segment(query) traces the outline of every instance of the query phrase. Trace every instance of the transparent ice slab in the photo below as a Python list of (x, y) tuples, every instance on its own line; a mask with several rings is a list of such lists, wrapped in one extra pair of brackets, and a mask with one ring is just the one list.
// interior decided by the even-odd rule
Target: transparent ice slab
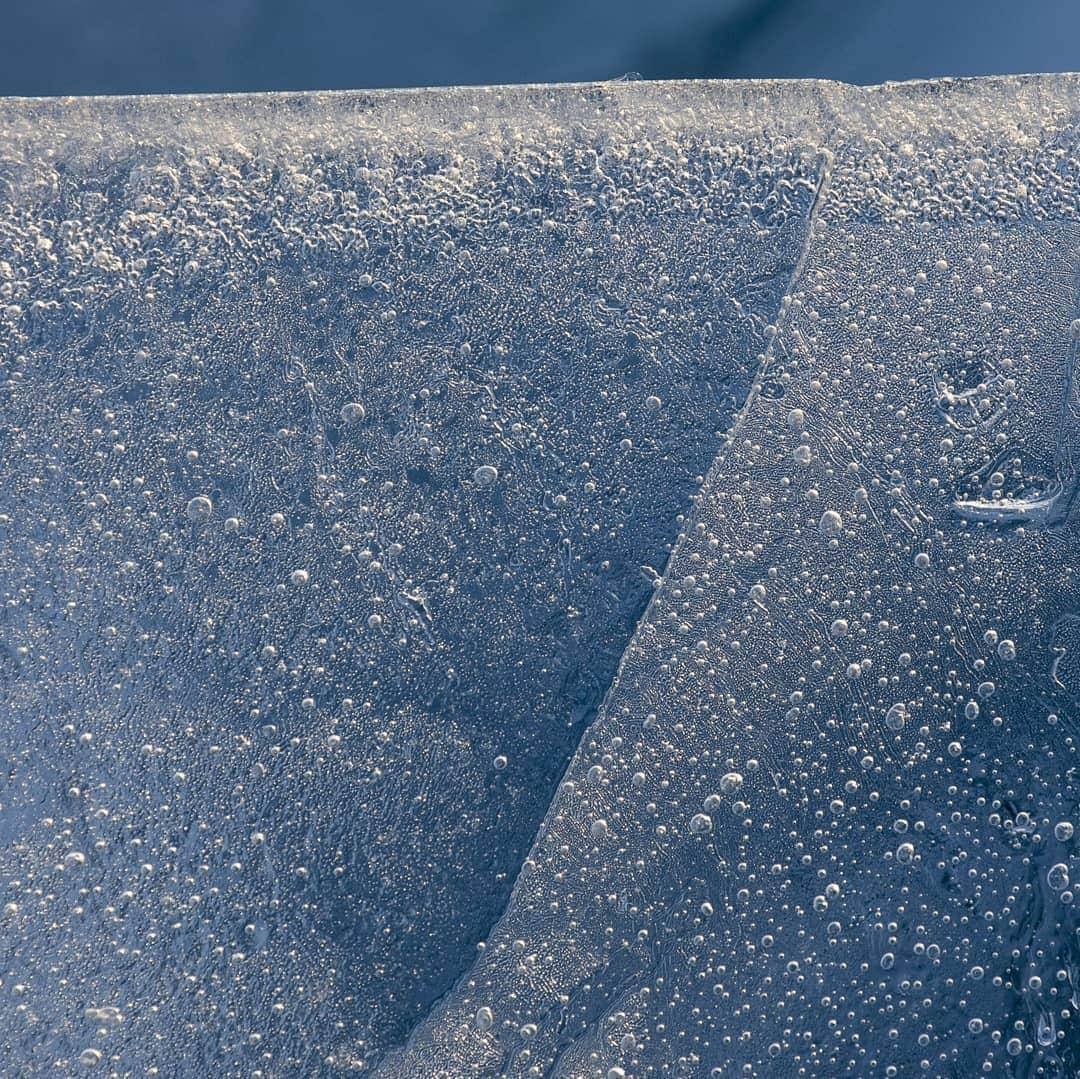
[(27, 1075), (94, 1065), (118, 1074), (279, 1075), (371, 1068), (466, 971), (498, 916), (570, 755), (595, 715), (731, 419), (745, 399), (805, 242), (808, 215), (823, 174), (815, 97), (797, 88), (620, 85), (587, 87), (209, 98), (0, 102), (0, 447), (0, 580), (5, 603), (0, 736), (0, 1056)]

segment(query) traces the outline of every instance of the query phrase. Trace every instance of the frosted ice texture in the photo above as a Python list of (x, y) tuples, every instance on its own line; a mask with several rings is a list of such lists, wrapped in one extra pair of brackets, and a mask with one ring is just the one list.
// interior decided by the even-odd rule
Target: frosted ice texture
[(89, 1047), (119, 1073), (291, 1074), (377, 1062), (464, 972), (499, 914), (568, 758), (598, 707), (736, 407), (742, 403), (804, 240), (821, 155), (765, 137), (760, 89), (726, 131), (727, 104), (696, 91), (593, 89), (134, 101), (9, 102), (2, 107), (0, 261), (4, 377), (1, 577), (5, 601), (0, 872), (5, 901), (0, 1018), (5, 1057), (30, 1071), (66, 1070)]
[(1079, 1074), (1080, 951), (1076, 932), (1077, 702), (1077, 487), (1078, 187), (1075, 80), (1049, 79), (842, 91), (806, 250), (749, 402), (716, 460), (663, 581), (597, 721), (585, 734), (502, 917), (476, 966), (387, 1074), (626, 1076)]
[(1075, 1075), (1080, 971), (1073, 900), (1080, 603), (1075, 575), (1077, 260), (1077, 81), (1060, 77), (859, 89), (823, 84), (675, 84), (203, 99), (2, 103), (0, 108), (0, 360), (3, 364), (0, 584), (5, 602), (0, 797), (0, 1051), (20, 1073), (305, 1074), (377, 1069), (388, 1076)]

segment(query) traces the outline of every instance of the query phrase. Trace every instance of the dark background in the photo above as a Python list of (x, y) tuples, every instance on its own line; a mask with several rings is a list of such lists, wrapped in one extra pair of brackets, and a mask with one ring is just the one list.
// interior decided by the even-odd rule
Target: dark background
[(758, 76), (825, 77), (861, 83), (934, 76), (1080, 69), (1080, 0), (613, 0), (103, 0), (0, 0), (0, 95), (19, 95), (341, 88), (598, 80), (634, 73), (645, 78)]

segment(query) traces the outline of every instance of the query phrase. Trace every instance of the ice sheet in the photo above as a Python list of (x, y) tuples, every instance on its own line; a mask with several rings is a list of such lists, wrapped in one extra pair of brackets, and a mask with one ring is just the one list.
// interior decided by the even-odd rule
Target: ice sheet
[(0, 847), (3, 1055), (28, 1072), (68, 1070), (83, 1056), (121, 1074), (302, 1074), (375, 1065), (465, 972), (499, 914), (571, 753), (594, 716), (735, 410), (743, 403), (801, 250), (824, 160), (812, 132), (820, 107), (797, 88), (623, 85), (414, 93), (3, 102), (0, 106), (0, 329), (3, 368), (0, 578), (5, 599)]
[(1078, 255), (1075, 79), (900, 86), (835, 94), (825, 179), (812, 212), (809, 242), (753, 394), (711, 471), (667, 573), (597, 721), (584, 736), (501, 920), (471, 972), (384, 1074), (605, 1076), (1074, 1075), (1080, 1067), (1080, 956), (1075, 908), (1077, 787), (1076, 570)]
[(1078, 255), (1077, 79), (1052, 76), (858, 89), (818, 83), (643, 84), (395, 93), (0, 102), (1, 573), (5, 648), (0, 657), (0, 1055), (20, 1073), (288, 1075), (377, 1071), (388, 1076), (1071, 1075), (1080, 1069), (1080, 970), (1074, 901), (1080, 606), (1076, 578)]

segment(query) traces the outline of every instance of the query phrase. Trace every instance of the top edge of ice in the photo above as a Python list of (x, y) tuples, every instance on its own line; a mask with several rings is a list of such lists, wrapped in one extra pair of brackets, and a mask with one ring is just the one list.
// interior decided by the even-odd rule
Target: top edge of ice
[(0, 154), (53, 142), (46, 156), (59, 155), (63, 145), (90, 139), (98, 148), (150, 140), (226, 146), (250, 140), (256, 145), (275, 143), (278, 152), (330, 144), (339, 148), (359, 140), (441, 142), (453, 138), (458, 149), (476, 138), (485, 142), (497, 125), (511, 125), (539, 143), (551, 138), (553, 127), (570, 124), (602, 128), (617, 119), (651, 130), (703, 128), (741, 137), (787, 137), (818, 143), (838, 135), (924, 141), (942, 132), (957, 133), (978, 128), (1022, 143), (1072, 121), (1080, 106), (1080, 74), (1063, 73), (934, 79), (863, 86), (823, 80), (613, 80), (604, 82), (398, 89), (35, 98), (0, 96)]

